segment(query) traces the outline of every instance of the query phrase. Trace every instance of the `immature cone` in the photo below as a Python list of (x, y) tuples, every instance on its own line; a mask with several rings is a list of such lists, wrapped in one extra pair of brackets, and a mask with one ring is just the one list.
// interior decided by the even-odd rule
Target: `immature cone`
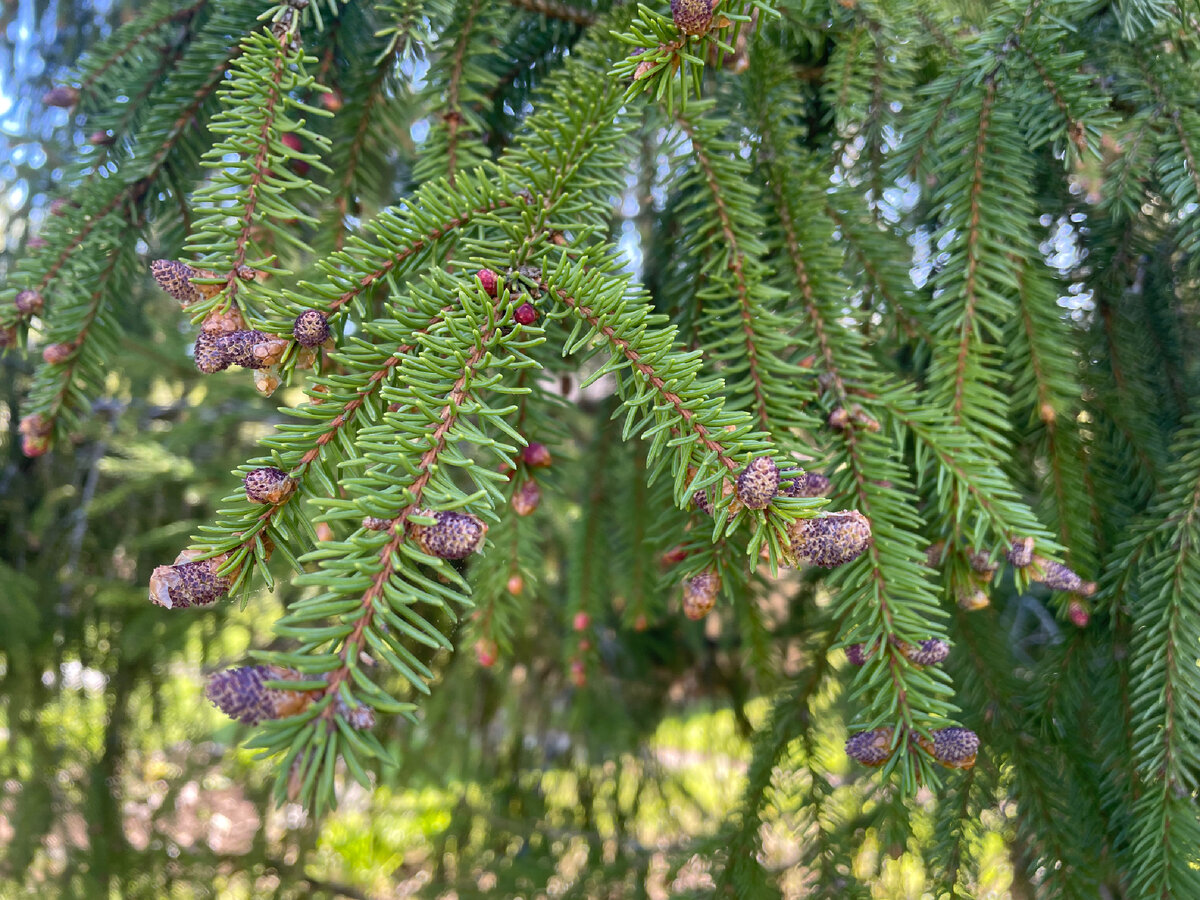
[(225, 361), (225, 366), (234, 365), (252, 369), (265, 369), (279, 362), (287, 348), (288, 342), (256, 330), (234, 332), (214, 337), (216, 353)]
[(57, 365), (67, 362), (72, 356), (77, 348), (77, 345), (73, 342), (51, 344), (44, 347), (42, 353), (43, 361), (49, 365)]
[(515, 323), (527, 326), (535, 323), (539, 317), (537, 309), (529, 302), (523, 303), (514, 310), (513, 317)]
[(361, 524), (364, 529), (374, 531), (387, 531), (392, 525), (394, 520), (381, 517), (368, 516), (363, 518)]
[(852, 665), (859, 666), (865, 665), (873, 654), (873, 649), (868, 649), (866, 643), (858, 643), (847, 646), (845, 651), (848, 660)]
[(308, 309), (299, 314), (296, 318), (293, 327), (293, 336), (298, 343), (305, 347), (315, 347), (325, 342), (330, 336), (330, 329), (326, 316), (321, 312), (315, 309)]
[(937, 730), (932, 733), (934, 738), (931, 752), (934, 758), (946, 768), (969, 769), (974, 766), (979, 746), (979, 739), (975, 732), (965, 728), (952, 727)]
[(1034, 538), (1029, 537), (1015, 539), (1006, 554), (1008, 561), (1017, 568), (1023, 568), (1029, 566), (1034, 558)]
[(511, 501), (512, 507), (515, 514), (522, 517), (532, 514), (540, 506), (541, 494), (540, 487), (536, 481), (530, 479), (523, 484), (514, 494)]
[(713, 508), (707, 490), (699, 490), (694, 493), (691, 499), (692, 503), (699, 509), (708, 515), (713, 515)]
[(189, 280), (199, 274), (193, 267), (181, 261), (162, 259), (152, 261), (150, 268), (154, 279), (163, 290), (185, 307), (202, 299), (202, 294), (198, 287)]
[(828, 426), (836, 430), (843, 430), (850, 424), (850, 413), (843, 407), (839, 406), (832, 410), (827, 419)]
[(999, 567), (998, 564), (991, 559), (989, 553), (985, 551), (971, 549), (967, 551), (968, 564), (975, 573), (991, 577)]
[(802, 498), (812, 498), (826, 496), (831, 488), (830, 479), (822, 473), (806, 472), (789, 481), (781, 482), (779, 492), (782, 496)]
[(1084, 628), (1089, 624), (1090, 618), (1090, 614), (1086, 606), (1080, 601), (1076, 599), (1072, 599), (1068, 605), (1068, 617), (1073, 624), (1079, 628)]
[(22, 418), (19, 427), (22, 443), (22, 453), (27, 457), (32, 458), (44, 455), (50, 448), (53, 424), (38, 412)]
[(297, 680), (301, 677), (299, 672), (274, 666), (254, 665), (225, 670), (210, 676), (205, 692), (207, 697), (226, 715), (244, 724), (253, 725), (265, 720), (281, 719), (301, 713), (312, 701), (315, 692), (286, 690), (265, 687), (266, 681)]
[(700, 620), (709, 614), (715, 606), (720, 587), (720, 579), (715, 573), (705, 572), (686, 581), (684, 587), (682, 607), (686, 617), (692, 620)]
[(496, 662), (498, 658), (498, 648), (495, 642), (487, 639), (481, 639), (476, 642), (474, 648), (478, 664), (485, 668), (491, 668)]
[(869, 520), (858, 511), (845, 510), (819, 514), (817, 518), (797, 520), (790, 525), (788, 531), (791, 542), (791, 551), (798, 565), (813, 565), (825, 568), (833, 568), (851, 562), (865, 551), (871, 540), (871, 529)]
[(297, 481), (278, 468), (270, 467), (261, 467), (253, 470), (244, 477), (245, 492), (248, 501), (254, 503), (278, 505), (288, 498), (297, 486)]
[(850, 416), (856, 424), (872, 432), (878, 432), (882, 429), (879, 421), (867, 413), (860, 404), (854, 404), (851, 409)]
[(231, 577), (217, 574), (217, 570), (228, 560), (228, 554), (221, 554), (215, 557), (199, 561), (188, 561), (192, 555), (185, 551), (176, 560), (174, 565), (155, 567), (150, 579), (149, 596), (152, 602), (169, 609), (210, 605), (226, 595), (232, 585)]
[(748, 509), (765, 509), (776, 495), (780, 480), (778, 467), (770, 457), (760, 456), (751, 460), (737, 478), (736, 487), (738, 498)]
[(334, 702), (336, 715), (356, 730), (368, 730), (374, 727), (376, 723), (374, 712), (370, 707), (361, 704), (352, 706), (339, 693)]
[(531, 442), (522, 450), (522, 457), (526, 465), (531, 468), (545, 468), (552, 466), (552, 457), (550, 452), (544, 444), (537, 442)]
[(936, 639), (928, 639), (916, 645), (902, 643), (897, 646), (900, 651), (912, 664), (922, 666), (933, 665), (943, 662), (949, 655), (950, 647), (947, 642)]
[(46, 106), (70, 109), (75, 106), (79, 98), (78, 90), (69, 86), (56, 86), (42, 95), (42, 104)]
[(206, 374), (210, 374), (222, 371), (231, 364), (225, 352), (218, 347), (217, 337), (205, 331), (201, 331), (194, 346), (194, 360), (199, 371)]
[(941, 563), (945, 549), (945, 542), (939, 541), (929, 546), (925, 552), (925, 563), (928, 568), (938, 568)]
[(489, 269), (481, 269), (475, 274), (486, 294), (494, 298), (497, 296), (499, 279), (496, 273)]
[(1096, 584), (1092, 582), (1086, 582), (1072, 570), (1063, 564), (1048, 560), (1034, 555), (1032, 563), (1035, 580), (1040, 581), (1053, 590), (1069, 591), (1086, 596), (1092, 595), (1096, 589)]
[(713, 17), (713, 0), (671, 0), (671, 7), (672, 17), (676, 26), (682, 33), (690, 35), (703, 35), (710, 29)]
[(436, 519), (435, 525), (412, 525), (412, 537), (424, 553), (444, 559), (462, 559), (481, 550), (489, 526), (481, 519), (473, 515), (450, 511), (439, 511), (421, 510), (416, 514)]
[(976, 585), (958, 588), (957, 601), (959, 607), (967, 611), (976, 611), (985, 608), (990, 605), (990, 599), (986, 592)]
[(23, 316), (30, 316), (40, 314), (44, 306), (44, 299), (40, 292), (33, 290), (23, 290), (17, 294), (14, 300), (14, 305), (19, 314)]
[(883, 727), (853, 734), (845, 743), (845, 752), (849, 757), (866, 766), (877, 767), (884, 765), (893, 754), (893, 728)]

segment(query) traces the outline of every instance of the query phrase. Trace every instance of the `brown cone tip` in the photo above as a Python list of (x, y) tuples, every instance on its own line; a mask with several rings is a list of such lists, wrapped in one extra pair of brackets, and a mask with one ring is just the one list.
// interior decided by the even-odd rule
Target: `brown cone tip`
[(915, 665), (923, 666), (939, 664), (949, 656), (950, 646), (947, 642), (937, 639), (928, 639), (916, 645), (902, 644), (899, 649), (902, 655)]
[(749, 509), (765, 509), (776, 495), (779, 487), (780, 478), (777, 464), (769, 457), (761, 456), (753, 458), (737, 478), (736, 487), (738, 498)]
[(700, 620), (709, 614), (715, 606), (720, 588), (720, 579), (715, 573), (705, 572), (684, 582), (682, 607), (686, 617), (692, 620)]
[(437, 523), (431, 526), (413, 525), (412, 535), (420, 548), (429, 555), (445, 559), (462, 559), (481, 550), (489, 526), (477, 516), (451, 511), (438, 511), (420, 510), (419, 515), (435, 518)]
[(293, 336), (299, 344), (305, 347), (315, 347), (325, 342), (330, 336), (330, 329), (326, 316), (318, 310), (309, 308), (296, 317), (293, 327)]
[(273, 666), (255, 665), (226, 670), (210, 676), (205, 692), (207, 697), (227, 716), (245, 724), (253, 725), (265, 720), (281, 719), (301, 712), (312, 700), (312, 692), (283, 690), (264, 687), (267, 681), (295, 680), (301, 677), (298, 672)]
[(864, 765), (872, 767), (879, 767), (886, 763), (893, 753), (892, 743), (893, 735), (893, 729), (888, 726), (867, 731), (859, 732), (850, 736), (845, 745), (845, 752), (851, 758)]
[(512, 508), (515, 514), (522, 517), (532, 514), (540, 506), (541, 491), (537, 482), (531, 479), (523, 484), (514, 494), (511, 501)]
[(822, 473), (806, 472), (791, 480), (782, 483), (780, 487), (780, 493), (786, 497), (807, 498), (823, 497), (827, 495), (831, 488), (830, 479)]
[(1016, 538), (1006, 553), (1007, 560), (1016, 568), (1023, 568), (1028, 566), (1033, 562), (1035, 541), (1033, 537)]
[(176, 260), (158, 259), (152, 262), (150, 268), (154, 279), (165, 292), (185, 306), (202, 299), (202, 294), (198, 287), (189, 280), (198, 275), (197, 270), (185, 263)]
[(974, 764), (980, 744), (978, 736), (970, 729), (954, 727), (937, 730), (932, 733), (934, 740), (932, 754), (937, 761), (950, 768), (971, 768)]
[(708, 31), (713, 17), (712, 8), (713, 4), (712, 0), (671, 0), (670, 5), (673, 19), (676, 26), (682, 33), (690, 35), (702, 35)]
[(281, 470), (273, 467), (255, 468), (245, 476), (244, 485), (247, 499), (252, 503), (279, 505), (296, 489), (297, 481)]
[(868, 519), (858, 511), (845, 510), (823, 513), (816, 518), (796, 520), (789, 527), (792, 553), (798, 565), (813, 565), (825, 568), (832, 568), (849, 563), (861, 555), (871, 542), (871, 527)]

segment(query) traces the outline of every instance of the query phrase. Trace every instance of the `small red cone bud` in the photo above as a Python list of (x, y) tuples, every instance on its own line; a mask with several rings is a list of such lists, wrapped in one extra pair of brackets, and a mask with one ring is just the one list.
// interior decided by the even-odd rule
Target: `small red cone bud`
[(48, 246), (48, 241), (39, 235), (29, 239), (26, 244), (27, 249), (32, 250), (37, 250), (42, 249)]
[(706, 33), (712, 24), (713, 14), (713, 0), (671, 0), (670, 6), (674, 23), (683, 34), (690, 35), (701, 35)]
[(488, 639), (479, 639), (474, 646), (477, 661), (479, 665), (485, 668), (491, 668), (498, 661), (498, 648), (495, 642)]
[(53, 428), (52, 423), (39, 413), (34, 413), (23, 418), (18, 426), (22, 442), (22, 452), (26, 457), (33, 458), (43, 455), (50, 449), (51, 439)]
[(367, 516), (362, 519), (361, 525), (365, 530), (376, 531), (386, 531), (390, 529), (394, 522), (394, 520), (386, 518), (380, 517)]
[(494, 298), (497, 296), (499, 280), (497, 273), (489, 269), (481, 269), (475, 274), (480, 283), (485, 293)]
[(43, 361), (48, 365), (56, 365), (65, 363), (70, 360), (78, 346), (73, 342), (60, 343), (50, 344), (43, 348), (42, 355)]
[(586, 667), (582, 660), (577, 659), (572, 661), (571, 666), (571, 680), (575, 686), (581, 688), (585, 686), (587, 681)]
[(540, 506), (541, 494), (540, 488), (536, 480), (530, 479), (520, 486), (514, 493), (511, 500), (512, 509), (517, 516), (525, 517), (531, 514)]
[(340, 112), (344, 105), (344, 99), (339, 91), (334, 90), (322, 94), (321, 97), (322, 106), (328, 111), (335, 113)]
[(332, 528), (325, 522), (317, 522), (315, 528), (317, 540), (323, 542), (332, 541), (335, 536)]
[(647, 629), (648, 625), (647, 617), (643, 614), (639, 614), (634, 620), (633, 627), (636, 632), (643, 632)]
[(683, 610), (686, 617), (692, 620), (702, 619), (710, 613), (716, 604), (720, 586), (720, 579), (714, 572), (704, 572), (684, 582), (683, 599)]
[(42, 95), (42, 104), (45, 106), (69, 109), (75, 106), (79, 99), (79, 91), (69, 86), (56, 86)]
[(832, 568), (851, 562), (866, 550), (871, 540), (871, 530), (869, 520), (859, 512), (850, 510), (822, 514), (815, 518), (797, 520), (790, 525), (788, 531), (791, 542), (791, 551), (798, 565), (813, 565), (825, 568)]
[(261, 467), (253, 470), (245, 476), (244, 483), (247, 500), (252, 503), (277, 505), (285, 501), (297, 487), (297, 481), (281, 470), (273, 467)]
[(96, 130), (89, 137), (89, 142), (96, 146), (107, 146), (115, 143), (115, 137), (102, 130)]
[(846, 742), (845, 751), (848, 756), (863, 765), (871, 767), (878, 767), (884, 765), (892, 755), (894, 751), (892, 744), (894, 731), (889, 726), (853, 734)]
[(585, 638), (579, 641), (578, 646), (580, 652), (586, 652), (590, 650), (592, 646), (591, 641)]
[(149, 595), (152, 602), (169, 609), (210, 605), (226, 595), (232, 585), (232, 577), (225, 575), (217, 575), (217, 570), (228, 560), (228, 553), (205, 560), (187, 562), (188, 555), (185, 551), (172, 566), (158, 566), (151, 574)]
[[(303, 143), (301, 139), (297, 134), (291, 132), (287, 132), (281, 135), (281, 143), (290, 150), (296, 153), (303, 153)], [(306, 176), (310, 170), (310, 165), (307, 161), (300, 159), (292, 159), (290, 165), (294, 172), (298, 175), (302, 177)]]
[(53, 216), (59, 216), (63, 215), (70, 204), (65, 198), (60, 197), (51, 202), (49, 209), (49, 214)]
[(737, 478), (736, 487), (738, 498), (749, 509), (765, 509), (776, 495), (780, 480), (778, 467), (770, 457), (760, 456), (751, 460)]
[(949, 655), (950, 647), (947, 642), (937, 639), (929, 639), (914, 645), (903, 643), (897, 645), (900, 653), (915, 665), (922, 666), (933, 665), (943, 662)]
[(828, 477), (820, 473), (812, 472), (805, 472), (788, 481), (781, 482), (779, 492), (782, 496), (804, 498), (811, 498), (827, 496), (831, 488), (831, 483)]
[(1006, 553), (1007, 560), (1016, 568), (1023, 568), (1028, 566), (1033, 562), (1035, 540), (1031, 537), (1016, 538)]
[(315, 309), (308, 309), (303, 312), (295, 319), (292, 332), (295, 339), (299, 344), (305, 347), (315, 347), (325, 342), (330, 336), (330, 328), (326, 316), (321, 312)]
[(663, 553), (661, 559), (661, 565), (664, 567), (669, 567), (677, 564), (687, 558), (689, 554), (688, 550), (680, 544)]
[(530, 302), (524, 302), (513, 313), (514, 322), (521, 325), (528, 326), (533, 324), (538, 320), (539, 316), (537, 309)]
[(14, 300), (14, 305), (18, 313), (24, 317), (41, 314), (44, 306), (44, 298), (38, 290), (23, 290), (17, 294)]
[(639, 81), (648, 77), (653, 71), (655, 67), (655, 61), (647, 59), (638, 63), (633, 75), (633, 81)]
[(1078, 628), (1086, 628), (1090, 621), (1090, 614), (1086, 606), (1080, 601), (1076, 599), (1072, 599), (1068, 606), (1068, 616), (1071, 622)]
[(155, 280), (162, 289), (185, 307), (202, 299), (202, 293), (198, 286), (191, 283), (191, 279), (199, 275), (198, 271), (186, 263), (174, 260), (158, 259), (151, 263), (150, 270)]
[(480, 552), (489, 526), (484, 521), (474, 515), (450, 511), (440, 511), (420, 510), (418, 515), (436, 519), (435, 525), (412, 525), (412, 536), (422, 551), (430, 555), (444, 559), (463, 559), (475, 552)]
[(551, 466), (553, 461), (551, 454), (547, 447), (543, 444), (538, 442), (532, 442), (522, 450), (522, 458), (525, 464), (531, 468), (546, 468)]
[(587, 630), (591, 623), (590, 616), (585, 612), (581, 611), (576, 613), (573, 619), (573, 627), (575, 631), (580, 632)]
[(518, 574), (512, 574), (509, 578), (506, 584), (506, 588), (509, 593), (514, 596), (519, 596), (523, 593), (524, 583), (522, 576)]
[(293, 691), (266, 687), (265, 682), (287, 680), (300, 680), (300, 672), (267, 665), (254, 665), (226, 670), (210, 676), (205, 692), (209, 700), (228, 716), (244, 724), (253, 725), (265, 720), (276, 720), (299, 714), (311, 703), (315, 695), (313, 691)]

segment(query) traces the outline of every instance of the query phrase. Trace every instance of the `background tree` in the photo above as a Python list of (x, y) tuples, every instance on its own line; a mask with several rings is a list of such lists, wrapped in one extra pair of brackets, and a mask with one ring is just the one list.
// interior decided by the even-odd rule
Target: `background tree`
[(0, 325), (7, 379), (4, 490), (2, 875), (11, 888), (81, 896), (264, 895), (887, 896), (1200, 897), (1200, 642), (1195, 288), (1200, 219), (1200, 12), (1193, 3), (1037, 1), (1026, 4), (679, 0), (668, 9), (548, 1), (196, 2), (9, 6), (4, 13), (6, 194)]

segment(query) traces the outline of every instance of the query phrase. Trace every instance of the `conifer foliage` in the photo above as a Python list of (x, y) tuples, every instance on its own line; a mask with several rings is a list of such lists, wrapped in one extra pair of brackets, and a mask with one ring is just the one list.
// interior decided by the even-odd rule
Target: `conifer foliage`
[[(980, 819), (1003, 814), (1014, 879), (1038, 897), (1200, 897), (1200, 482), (1194, 299), (1200, 242), (1200, 9), (1188, 3), (679, 0), (653, 5), (563, 0), (227, 0), (154, 3), (90, 52), (44, 99), (91, 136), (63, 178), (55, 208), (0, 288), (0, 343), (34, 365), (9, 413), (25, 457), (70, 454), (89, 432), (128, 354), (155, 352), (195, 385), (242, 379), (260, 394), (259, 455), (238, 461), (207, 523), (143, 577), (161, 617), (195, 616), (289, 585), (271, 640), (210, 678), (207, 696), (239, 723), (274, 774), (274, 800), (328, 813), (353, 779), (368, 789), (399, 761), (402, 736), (433, 731), (454, 664), (504, 669), (549, 609), (563, 621), (564, 669), (576, 698), (638, 682), (637, 648), (649, 622), (737, 670), (729, 701), (760, 693), (775, 705), (756, 731), (738, 815), (718, 826), (707, 856), (716, 888), (738, 898), (781, 895), (763, 835), (791, 819), (812, 895), (842, 896), (866, 829), (933, 833), (922, 862), (936, 896), (972, 896), (980, 880)], [(128, 331), (167, 309), (173, 324), (151, 348)], [(645, 877), (644, 847), (625, 862)]]

